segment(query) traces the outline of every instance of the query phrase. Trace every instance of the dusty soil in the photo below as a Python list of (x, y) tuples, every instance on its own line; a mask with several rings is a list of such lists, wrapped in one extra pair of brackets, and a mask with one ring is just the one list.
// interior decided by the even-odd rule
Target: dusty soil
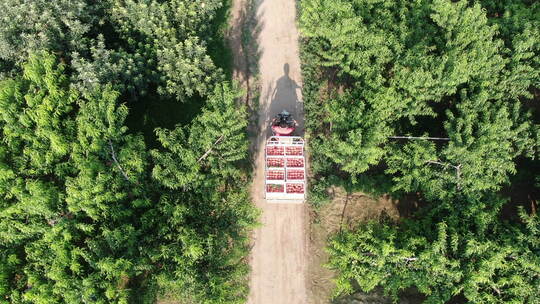
[[(309, 236), (309, 245), (310, 251), (309, 256), (308, 277), (309, 281), (308, 288), (308, 303), (313, 304), (322, 304), (330, 303), (330, 299), (334, 288), (333, 278), (335, 277), (335, 273), (323, 265), (327, 263), (329, 256), (325, 249), (328, 237), (341, 229), (348, 228), (352, 228), (360, 222), (378, 218), (383, 214), (395, 219), (399, 218), (398, 202), (387, 195), (375, 198), (363, 193), (354, 193), (348, 194), (341, 188), (334, 187), (328, 190), (333, 200), (321, 208), (317, 212), (313, 211), (311, 217)], [(359, 294), (334, 300), (337, 303), (361, 303), (365, 304), (370, 303), (388, 303), (388, 300), (376, 293), (368, 295), (364, 294)]]
[[(308, 304), (306, 285), (307, 259), (307, 231), (308, 213), (306, 205), (291, 202), (269, 203), (264, 199), (264, 155), (260, 152), (264, 150), (264, 142), (270, 134), (268, 126), (272, 117), (283, 110), (289, 111), (300, 125), (297, 133), (302, 137), (304, 121), (301, 90), (301, 79), (297, 29), (295, 20), (296, 9), (294, 0), (234, 0), (231, 12), (232, 19), (231, 32), (231, 46), (233, 50), (235, 67), (233, 76), (242, 83), (244, 87), (253, 87), (254, 79), (258, 78), (257, 84), (260, 91), (258, 102), (251, 103), (248, 96), (246, 100), (255, 119), (250, 129), (254, 172), (251, 192), (253, 201), (261, 210), (261, 227), (254, 231), (252, 241), (250, 287), (249, 304)], [(249, 73), (253, 70), (249, 64), (258, 58), (257, 77)]]
[[(412, 211), (418, 208), (416, 201), (408, 196), (399, 201), (386, 194), (376, 197), (361, 192), (347, 193), (343, 188), (333, 187), (328, 190), (331, 201), (316, 211), (311, 212), (309, 227), (309, 259), (307, 279), (308, 283), (308, 304), (324, 304), (328, 303), (341, 304), (388, 304), (392, 303), (390, 299), (384, 297), (380, 289), (369, 293), (358, 292), (352, 295), (339, 297), (332, 300), (332, 295), (335, 285), (333, 281), (336, 273), (324, 266), (328, 261), (329, 256), (325, 249), (328, 237), (336, 233), (341, 229), (353, 228), (361, 222), (378, 219), (382, 216), (390, 218), (397, 221), (401, 218), (409, 216)], [(405, 290), (400, 297), (399, 304), (420, 304), (424, 300), (413, 290)]]

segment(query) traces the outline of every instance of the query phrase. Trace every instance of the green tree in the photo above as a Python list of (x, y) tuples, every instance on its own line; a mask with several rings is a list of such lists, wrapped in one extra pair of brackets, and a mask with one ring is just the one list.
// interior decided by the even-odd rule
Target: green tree
[[(153, 56), (146, 59), (151, 61), (160, 73), (159, 80), (159, 93), (174, 96), (181, 101), (196, 94), (204, 96), (212, 93), (214, 84), (224, 79), (207, 53), (205, 40), (200, 37), (208, 27), (207, 21), (213, 17), (216, 10), (222, 6), (222, 1), (214, 0), (203, 3), (182, 0), (162, 2), (158, 1), (114, 1), (111, 18), (116, 23), (122, 36), (135, 51), (142, 56), (149, 55)], [(142, 52), (138, 50), (149, 45), (153, 45), (153, 50), (149, 52)], [(138, 41), (132, 38), (142, 34), (143, 38)]]
[(249, 202), (246, 173), (241, 168), (241, 162), (247, 154), (245, 109), (235, 103), (239, 93), (226, 83), (217, 85), (201, 113), (187, 126), (178, 126), (173, 130), (158, 129), (157, 133), (161, 148), (148, 153), (142, 136), (130, 133), (125, 124), (128, 113), (127, 106), (118, 102), (120, 94), (109, 85), (80, 91), (70, 84), (63, 64), (58, 64), (54, 56), (45, 51), (31, 56), (23, 68), (23, 76), (7, 79), (0, 83), (0, 134), (4, 139), (0, 145), (0, 295), (11, 303), (128, 303), (143, 297), (151, 303), (156, 294), (138, 294), (142, 290), (152, 291), (152, 286), (182, 290), (183, 298), (205, 303), (242, 303), (247, 295), (246, 276), (248, 269), (244, 259), (248, 251), (248, 233), (256, 218), (256, 211)]
[(532, 98), (528, 91), (532, 87), (538, 88), (540, 84), (540, 34), (539, 30), (540, 24), (540, 4), (534, 1), (520, 0), (509, 0), (497, 1), (485, 0), (480, 3), (486, 8), (490, 23), (497, 25), (500, 33), (499, 37), (504, 41), (505, 45), (504, 54), (509, 60), (506, 78), (503, 86), (507, 88), (505, 94), (512, 97), (517, 97), (523, 95)]
[(63, 53), (79, 50), (84, 50), (88, 41), (87, 35), (92, 26), (98, 23), (103, 4), (97, 3), (90, 3), (84, 0), (68, 1), (63, 0), (57, 1), (45, 1), (41, 0), (28, 2), (15, 0), (8, 0), (0, 2), (0, 9), (3, 13), (0, 17), (0, 59), (14, 63), (21, 63), (27, 59), (30, 53), (47, 49)]
[[(182, 298), (204, 303), (243, 303), (247, 294), (245, 257), (248, 251), (248, 233), (256, 218), (255, 208), (250, 204), (246, 184), (248, 179), (243, 162), (247, 155), (246, 110), (235, 102), (240, 92), (224, 81), (226, 77), (207, 52), (207, 45), (219, 38), (213, 20), (224, 4), (221, 0), (197, 2), (183, 0), (161, 1), (81, 1), (42, 2), (3, 1), (0, 5), (5, 14), (0, 19), (0, 91), (0, 219), (0, 298), (11, 303), (129, 303), (136, 301), (154, 302), (157, 288), (181, 291)], [(175, 100), (187, 101), (177, 107), (187, 113), (180, 119), (178, 114), (166, 120), (183, 122), (170, 130), (162, 117), (148, 117), (161, 127), (151, 139), (152, 130), (143, 130), (146, 138), (127, 128), (145, 110), (157, 106), (150, 103)], [(154, 151), (148, 151), (145, 141), (156, 144)], [(183, 105), (203, 110), (183, 109)]]
[(429, 199), (447, 199), (459, 192), (469, 196), (488, 191), (496, 191), (509, 181), (508, 176), (515, 173), (515, 157), (525, 154), (533, 155), (535, 143), (533, 139), (534, 129), (529, 120), (529, 115), (523, 113), (519, 103), (507, 104), (486, 100), (480, 96), (464, 98), (462, 102), (458, 104), (455, 111), (446, 111), (448, 119), (445, 124), (449, 139), (448, 144), (437, 147), (436, 143), (425, 140), (421, 141), (412, 141), (404, 145), (398, 143), (393, 145), (390, 153), (386, 160), (388, 165), (387, 173), (394, 174), (394, 189), (409, 192), (420, 191)]
[(148, 206), (148, 201), (140, 185), (140, 175), (144, 176), (145, 156), (142, 138), (127, 134), (123, 122), (127, 114), (126, 108), (116, 106), (118, 93), (106, 88), (92, 96), (82, 96), (69, 86), (63, 65), (57, 65), (54, 56), (44, 52), (31, 57), (24, 67), (24, 77), (3, 81), (0, 102), (4, 106), (0, 123), (3, 138), (2, 149), (2, 207), (0, 215), (0, 245), (13, 251), (9, 258), (10, 264), (17, 260), (20, 265), (7, 281), (17, 280), (25, 283), (11, 284), (11, 290), (6, 293), (11, 302), (23, 302), (48, 303), (53, 302), (82, 303), (86, 301), (127, 303), (128, 290), (117, 287), (122, 278), (133, 276), (141, 254), (135, 245), (139, 234), (136, 212), (138, 208)]
[[(160, 249), (151, 257), (153, 261), (162, 265), (165, 270), (160, 276), (161, 280), (175, 282), (175, 286), (166, 286), (179, 291), (182, 296), (203, 303), (243, 303), (247, 294), (246, 275), (249, 268), (241, 263), (249, 244), (248, 229), (252, 227), (257, 215), (254, 209), (248, 204), (249, 198), (246, 191), (238, 193), (234, 190), (247, 184), (247, 177), (243, 171), (239, 169), (239, 162), (247, 156), (247, 142), (244, 130), (247, 124), (245, 107), (235, 104), (239, 93), (226, 84), (216, 87), (201, 114), (188, 126), (182, 127), (178, 126), (173, 130), (157, 129), (156, 133), (165, 151), (152, 150), (156, 164), (153, 170), (153, 176), (165, 189), (159, 205), (160, 218), (167, 219), (167, 224), (159, 223), (159, 232), (156, 238), (156, 248)], [(173, 252), (177, 251), (179, 246), (184, 254), (181, 259), (175, 257)]]
[[(534, 31), (523, 32), (514, 47), (515, 51), (508, 51), (503, 40), (499, 38), (496, 25), (490, 24), (487, 15), (479, 4), (470, 5), (467, 1), (452, 2), (447, 0), (425, 1), (335, 1), (313, 0), (303, 2), (301, 21), (303, 32), (313, 50), (315, 64), (330, 72), (337, 71), (337, 78), (333, 80), (335, 86), (342, 86), (345, 92), (336, 97), (332, 92), (322, 106), (313, 107), (311, 115), (308, 111), (309, 119), (322, 121), (314, 132), (313, 146), (316, 151), (325, 155), (327, 160), (335, 163), (344, 171), (354, 176), (385, 160), (385, 151), (388, 137), (394, 135), (427, 135), (449, 137), (444, 131), (445, 109), (454, 108), (456, 104), (465, 103), (468, 94), (495, 101), (513, 102), (519, 98), (530, 96), (528, 89), (538, 76), (533, 72), (536, 59), (534, 52), (537, 46)], [(419, 119), (423, 122), (423, 126), (418, 125)]]
[(497, 214), (503, 201), (494, 197), (476, 201), (458, 199), (424, 211), (420, 220), (407, 220), (398, 225), (384, 220), (378, 223), (373, 222), (359, 226), (355, 231), (346, 231), (335, 236), (330, 243), (330, 266), (340, 270), (337, 293), (353, 291), (351, 281), (357, 282), (361, 289), (368, 292), (378, 285), (397, 302), (400, 291), (410, 287), (416, 287), (418, 291), (426, 296), (426, 303), (445, 303), (455, 296), (462, 295), (471, 303), (536, 303), (540, 301), (539, 295), (540, 261), (538, 237), (539, 220), (536, 215), (530, 216), (521, 211), (521, 222), (512, 224), (503, 223), (498, 220)]
[(190, 126), (182, 127), (178, 126), (173, 130), (157, 129), (156, 133), (160, 142), (167, 152), (153, 151), (156, 163), (152, 174), (156, 180), (173, 189), (180, 187), (190, 187), (195, 188), (206, 181), (208, 175), (229, 179), (240, 178), (241, 171), (236, 166), (237, 162), (247, 156), (247, 145), (246, 136), (244, 131), (247, 125), (246, 112), (245, 107), (236, 104), (236, 98), (240, 96), (237, 91), (232, 89), (227, 83), (216, 87), (213, 94), (209, 97), (207, 105)]
[(539, 303), (537, 216), (520, 213), (520, 220), (504, 221), (500, 209), (507, 200), (496, 196), (517, 171), (517, 159), (536, 157), (538, 153), (538, 127), (534, 116), (527, 111), (538, 88), (539, 4), (527, 0), (477, 1), (424, 0), (418, 1), (358, 0), (350, 1), (306, 0), (301, 3), (300, 25), (303, 34), (304, 86), (313, 171), (317, 175), (312, 189), (319, 189), (337, 178), (359, 183), (372, 176), (392, 181), (394, 194), (413, 193), (422, 199), (425, 207), (399, 223), (384, 220), (360, 225), (354, 229), (337, 234), (329, 243), (330, 266), (339, 272), (336, 293), (351, 293), (357, 285), (366, 293), (379, 286), (396, 301), (403, 290), (413, 286), (428, 299), (425, 303), (446, 303), (456, 296), (465, 297), (470, 303)]

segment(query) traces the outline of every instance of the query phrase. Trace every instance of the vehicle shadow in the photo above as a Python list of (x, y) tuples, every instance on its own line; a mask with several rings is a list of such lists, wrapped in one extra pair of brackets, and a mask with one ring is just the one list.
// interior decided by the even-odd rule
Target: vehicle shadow
[(260, 134), (254, 138), (251, 147), (251, 160), (253, 168), (257, 172), (260, 164), (256, 161), (261, 157), (260, 152), (264, 151), (264, 144), (268, 138), (272, 135), (270, 124), (273, 118), (284, 110), (288, 111), (298, 124), (292, 136), (304, 136), (304, 125), (303, 104), (301, 96), (301, 86), (293, 79), (289, 76), (290, 68), (287, 62), (283, 66), (283, 75), (274, 82), (267, 83), (265, 87), (261, 87), (261, 93), (259, 105), (259, 122), (255, 134)]
[(267, 137), (272, 135), (269, 126), (270, 122), (276, 115), (284, 110), (288, 111), (297, 122), (298, 126), (293, 134), (297, 136), (304, 136), (304, 127), (302, 103), (299, 96), (301, 96), (301, 86), (298, 85), (296, 81), (289, 76), (289, 64), (285, 63), (283, 67), (284, 75), (277, 80), (269, 92), (270, 101), (268, 104), (266, 116), (270, 121), (266, 122), (267, 131), (266, 133)]

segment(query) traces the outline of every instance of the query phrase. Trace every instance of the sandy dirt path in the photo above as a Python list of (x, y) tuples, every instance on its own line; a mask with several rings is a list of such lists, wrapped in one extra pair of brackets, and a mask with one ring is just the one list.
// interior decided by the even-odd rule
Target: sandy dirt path
[(289, 111), (300, 125), (296, 134), (303, 136), (304, 120), (301, 90), (301, 75), (298, 42), (298, 32), (295, 19), (296, 9), (294, 0), (255, 0), (257, 36), (256, 36), (259, 54), (259, 82), (261, 90), (257, 114), (258, 119), (252, 151), (255, 165), (254, 179), (251, 192), (254, 202), (261, 210), (261, 227), (254, 231), (252, 251), (250, 257), (251, 272), (250, 279), (250, 292), (248, 303), (253, 304), (307, 304), (306, 284), (307, 262), (307, 229), (308, 213), (305, 203), (283, 202), (278, 204), (265, 202), (264, 194), (264, 141), (270, 134), (268, 126), (272, 117), (283, 110)]

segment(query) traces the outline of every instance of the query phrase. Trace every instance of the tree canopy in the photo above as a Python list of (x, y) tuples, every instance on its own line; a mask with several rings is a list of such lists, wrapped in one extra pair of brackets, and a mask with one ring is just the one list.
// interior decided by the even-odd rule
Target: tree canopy
[[(514, 40), (510, 50), (505, 47), (503, 39), (497, 34), (497, 26), (490, 23), (480, 3), (471, 5), (466, 1), (452, 2), (444, 0), (438, 1), (317, 1), (305, 1), (301, 18), (303, 32), (316, 52), (310, 59), (319, 66), (335, 69), (340, 83), (348, 92), (342, 96), (329, 98), (323, 106), (323, 110), (312, 109), (313, 120), (328, 126), (335, 131), (315, 139), (319, 151), (328, 157), (328, 161), (342, 164), (341, 169), (354, 175), (361, 173), (384, 159), (389, 135), (405, 135), (449, 137), (448, 130), (444, 130), (444, 122), (453, 118), (445, 114), (458, 110), (457, 105), (465, 102), (481, 111), (486, 104), (493, 103), (503, 106), (508, 103), (514, 103), (521, 97), (530, 97), (529, 87), (540, 79), (539, 69), (535, 68), (538, 51), (539, 36), (534, 33), (524, 33), (528, 27), (521, 29), (528, 42)], [(432, 130), (418, 130), (428, 124)]]
[[(540, 271), (538, 250), (538, 217), (526, 215), (522, 209), (520, 223), (512, 225), (500, 222), (496, 216), (501, 204), (493, 207), (493, 199), (488, 201), (454, 201), (450, 204), (438, 206), (418, 220), (406, 221), (399, 226), (371, 222), (360, 226), (356, 232), (347, 231), (336, 236), (330, 241), (331, 266), (341, 270), (338, 280), (338, 292), (352, 290), (351, 280), (356, 281), (363, 290), (369, 291), (378, 286), (382, 286), (385, 292), (394, 299), (398, 300), (398, 292), (412, 286), (416, 287), (420, 293), (426, 295), (425, 303), (444, 303), (461, 294), (469, 301), (475, 303), (538, 303)], [(471, 205), (480, 206), (475, 210), (471, 210)]]
[[(396, 301), (403, 290), (413, 287), (426, 297), (426, 303), (441, 303), (463, 299), (472, 303), (539, 303), (538, 266), (540, 248), (537, 240), (538, 218), (533, 207), (522, 208), (519, 214), (510, 212), (508, 193), (515, 181), (537, 175), (539, 126), (537, 104), (540, 85), (540, 31), (540, 4), (524, 0), (484, 1), (421, 0), (417, 1), (355, 1), (306, 0), (301, 3), (301, 30), (305, 38), (302, 51), (305, 86), (306, 111), (314, 178), (311, 195), (318, 194), (331, 180), (346, 179), (356, 186), (373, 177), (389, 182), (392, 196), (413, 195), (422, 202), (422, 207), (408, 218), (396, 222), (383, 218), (336, 234), (329, 243), (330, 259), (329, 266), (339, 271), (336, 294), (353, 292), (356, 285), (365, 292), (380, 287)], [(522, 163), (533, 164), (531, 168), (523, 167)], [(522, 192), (537, 190), (517, 189)]]
[(161, 293), (174, 291), (181, 301), (201, 303), (244, 303), (247, 295), (247, 272), (248, 232), (256, 224), (257, 212), (249, 201), (245, 160), (247, 156), (246, 109), (235, 100), (242, 94), (222, 69), (227, 63), (218, 61), (210, 53), (220, 36), (213, 18), (226, 12), (223, 1), (89, 1), (76, 1), (3, 1), (0, 5), (4, 13), (0, 19), (0, 179), (0, 303), (154, 303)]

